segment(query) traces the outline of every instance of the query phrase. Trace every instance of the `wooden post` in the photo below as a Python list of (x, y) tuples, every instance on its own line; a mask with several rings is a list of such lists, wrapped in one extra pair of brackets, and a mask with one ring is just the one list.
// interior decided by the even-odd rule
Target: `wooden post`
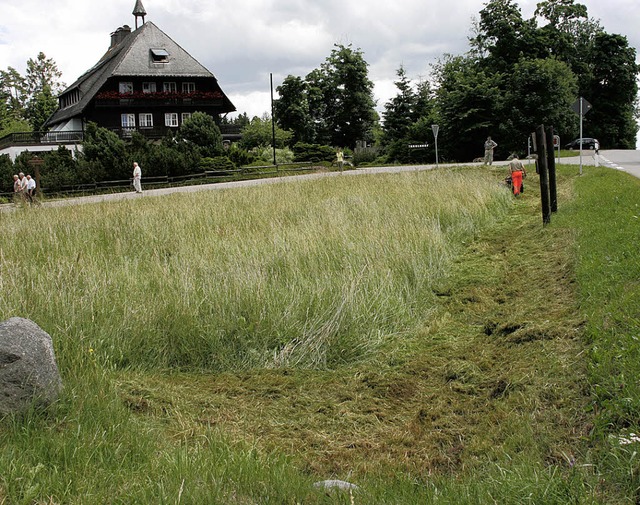
[(543, 220), (543, 224), (548, 224), (551, 220), (551, 215), (549, 189), (548, 156), (547, 146), (544, 125), (541, 125), (536, 128), (536, 143), (537, 149), (540, 184), (542, 209)]
[(29, 160), (29, 164), (33, 169), (34, 173), (33, 177), (36, 182), (36, 195), (41, 196), (40, 170), (40, 167), (44, 164), (44, 160), (38, 156), (34, 156), (33, 158)]
[(556, 168), (553, 144), (554, 134), (554, 127), (549, 127), (546, 132), (546, 140), (547, 146), (549, 187), (550, 205), (550, 211), (553, 213), (558, 211), (557, 200)]

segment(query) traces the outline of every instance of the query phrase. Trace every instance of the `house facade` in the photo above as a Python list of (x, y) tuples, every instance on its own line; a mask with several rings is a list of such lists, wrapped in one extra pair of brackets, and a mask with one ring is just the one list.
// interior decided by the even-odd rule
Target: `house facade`
[[(215, 76), (154, 24), (144, 20), (146, 14), (141, 0), (137, 0), (134, 11), (136, 29), (132, 29), (126, 24), (112, 33), (108, 50), (97, 63), (60, 94), (58, 108), (45, 123), (46, 133), (36, 132), (27, 135), (13, 134), (14, 139), (25, 138), (23, 147), (7, 146), (7, 139), (0, 139), (0, 153), (12, 150), (13, 156), (21, 150), (39, 151), (57, 148), (59, 144), (78, 143), (87, 122), (93, 122), (126, 138), (135, 130), (150, 138), (161, 138), (174, 131), (196, 111), (210, 114), (218, 124), (223, 115), (237, 110), (221, 88)], [(239, 131), (223, 131), (223, 139), (232, 140), (239, 138)]]

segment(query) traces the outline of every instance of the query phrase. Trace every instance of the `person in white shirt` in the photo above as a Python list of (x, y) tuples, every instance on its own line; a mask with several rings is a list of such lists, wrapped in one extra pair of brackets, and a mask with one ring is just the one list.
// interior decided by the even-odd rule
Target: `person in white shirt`
[(134, 162), (133, 165), (134, 168), (133, 173), (133, 183), (136, 193), (142, 193), (141, 182), (141, 169), (137, 162)]
[(27, 184), (27, 194), (31, 199), (32, 201), (35, 196), (36, 188), (36, 181), (32, 178), (30, 174), (26, 174)]
[(31, 202), (31, 199), (28, 192), (27, 188), (28, 184), (28, 180), (25, 176), (23, 172), (20, 172), (19, 175), (21, 190), (23, 196), (27, 202)]

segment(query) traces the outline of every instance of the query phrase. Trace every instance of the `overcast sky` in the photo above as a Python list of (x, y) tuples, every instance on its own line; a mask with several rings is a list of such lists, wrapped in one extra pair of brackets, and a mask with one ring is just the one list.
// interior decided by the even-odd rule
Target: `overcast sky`
[[(485, 0), (269, 0), (142, 0), (147, 13), (146, 20), (154, 23), (216, 76), (222, 88), (240, 112), (247, 112), (250, 117), (270, 111), (269, 74), (273, 73), (274, 89), (288, 75), (303, 76), (321, 65), (337, 43), (361, 49), (367, 62), (379, 109), (396, 93), (393, 83), (397, 69), (402, 63), (412, 81), (428, 76), (430, 65), (445, 53), (462, 54), (467, 50), (472, 21), (486, 4)], [(112, 31), (125, 24), (135, 27), (133, 12), (135, 0), (0, 0), (0, 68), (14, 67), (24, 75), (27, 61), (41, 51), (56, 62), (67, 85), (96, 63), (108, 48)], [(591, 17), (599, 20), (607, 32), (625, 35), (636, 50), (640, 47), (640, 0), (583, 0)], [(520, 0), (519, 4), (525, 19), (532, 17), (538, 0)]]

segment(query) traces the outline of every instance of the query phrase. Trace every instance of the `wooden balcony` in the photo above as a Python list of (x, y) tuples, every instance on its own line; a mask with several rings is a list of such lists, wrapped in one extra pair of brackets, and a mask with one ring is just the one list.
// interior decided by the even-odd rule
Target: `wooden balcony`
[(106, 99), (95, 99), (95, 108), (133, 107), (142, 108), (173, 107), (190, 107), (194, 106), (201, 107), (220, 107), (224, 104), (222, 99), (169, 98), (161, 99), (129, 98), (110, 98)]
[(132, 93), (102, 92), (97, 95), (94, 102), (96, 108), (131, 107), (141, 107), (145, 108), (154, 107), (191, 107), (195, 106), (202, 107), (221, 107), (224, 103), (222, 94), (218, 92), (203, 92), (198, 91), (190, 93), (168, 92), (154, 92), (150, 93), (136, 92)]

